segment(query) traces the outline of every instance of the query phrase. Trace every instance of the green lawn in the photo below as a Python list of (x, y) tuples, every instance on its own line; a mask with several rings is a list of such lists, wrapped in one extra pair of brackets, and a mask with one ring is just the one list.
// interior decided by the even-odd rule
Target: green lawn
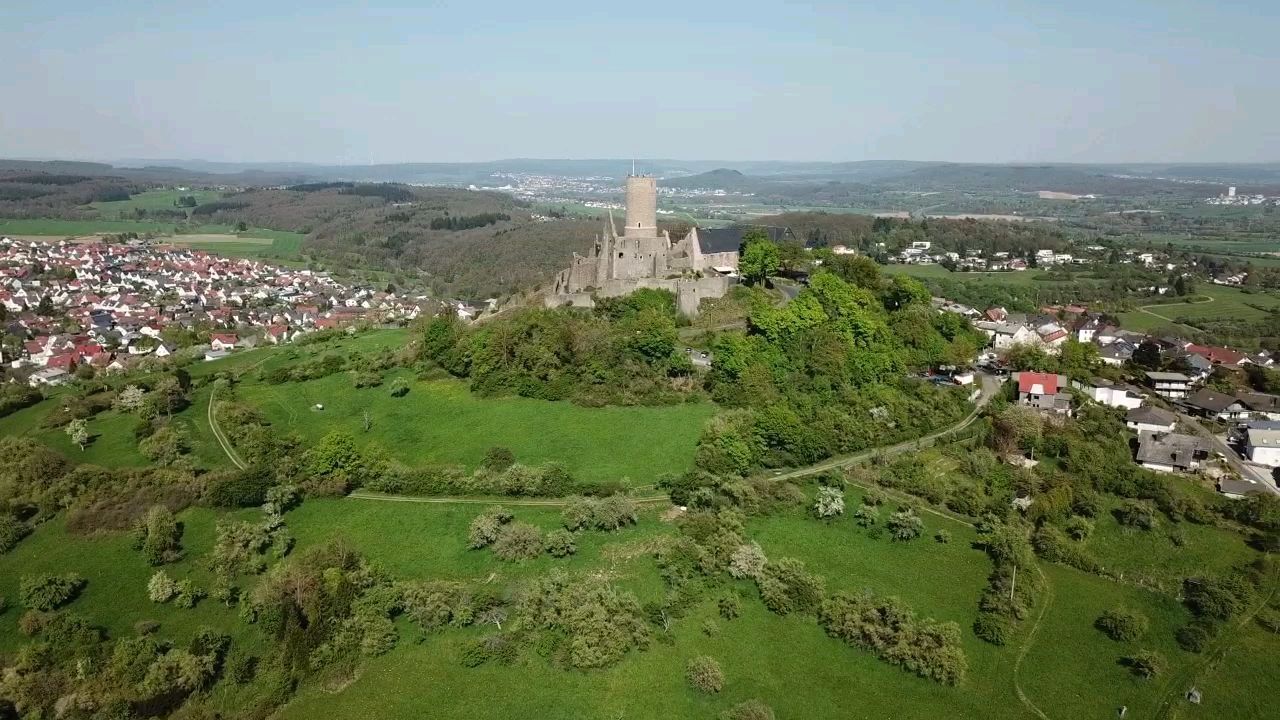
[[(621, 407), (585, 408), (566, 402), (550, 402), (517, 397), (478, 398), (460, 380), (416, 381), (404, 370), (386, 377), (399, 376), (411, 380), (411, 392), (403, 398), (391, 397), (386, 386), (354, 390), (350, 374), (341, 373), (313, 381), (280, 385), (255, 385), (251, 391), (241, 387), (238, 394), (260, 408), (274, 425), (284, 431), (294, 431), (313, 443), (332, 429), (344, 430), (377, 445), (406, 464), (448, 463), (476, 467), (491, 446), (509, 447), (521, 463), (536, 464), (558, 460), (584, 480), (611, 481), (629, 479), (631, 484), (648, 485), (665, 472), (681, 472), (689, 468), (702, 426), (715, 412), (715, 406), (703, 403), (656, 407)], [(368, 410), (373, 424), (369, 433), (363, 433), (363, 413)]]
[[(1196, 288), (1197, 299), (1212, 298), (1212, 302), (1198, 302), (1190, 303), (1173, 300), (1146, 309), (1172, 320), (1184, 318), (1194, 323), (1199, 320), (1239, 320), (1250, 321), (1261, 320), (1280, 310), (1280, 295), (1261, 291), (1249, 291), (1239, 288), (1201, 283)], [(1174, 324), (1149, 314), (1137, 310), (1120, 314), (1122, 326), (1128, 329), (1143, 331)]]

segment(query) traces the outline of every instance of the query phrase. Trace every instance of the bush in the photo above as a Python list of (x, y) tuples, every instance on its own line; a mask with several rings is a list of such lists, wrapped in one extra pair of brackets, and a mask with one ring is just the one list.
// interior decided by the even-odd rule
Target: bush
[(1093, 522), (1086, 518), (1077, 516), (1073, 516), (1065, 522), (1064, 529), (1067, 535), (1076, 541), (1085, 541), (1091, 534), (1094, 527)]
[(855, 521), (862, 527), (873, 527), (879, 520), (879, 513), (874, 506), (863, 504), (854, 514)]
[(699, 691), (710, 694), (718, 693), (723, 689), (724, 681), (724, 675), (717, 661), (709, 656), (699, 656), (690, 660), (686, 668), (686, 677), (691, 687)]
[(501, 472), (506, 470), (516, 463), (516, 459), (514, 453), (508, 448), (498, 446), (494, 446), (488, 450), (481, 464), (482, 467), (495, 472)]
[(194, 607), (200, 599), (204, 598), (207, 594), (204, 590), (199, 588), (189, 579), (185, 579), (176, 583), (176, 589), (177, 593), (174, 599), (175, 606), (185, 609), (190, 609)]
[(7, 552), (17, 546), (17, 544), (31, 532), (31, 528), (25, 523), (9, 515), (0, 515), (0, 554)]
[(737, 595), (727, 595), (721, 597), (718, 602), (718, 607), (719, 613), (725, 620), (733, 620), (740, 616), (741, 612), (741, 601)]
[(770, 706), (758, 699), (751, 699), (734, 706), (722, 714), (722, 720), (775, 720), (775, 715)]
[(572, 498), (562, 513), (562, 519), (565, 527), (570, 530), (576, 530), (589, 528), (607, 531), (612, 531), (637, 522), (638, 512), (634, 501), (621, 494), (614, 494), (604, 498)]
[(148, 510), (146, 515), (133, 529), (133, 548), (142, 551), (150, 564), (154, 566), (176, 561), (182, 556), (180, 541), (182, 530), (172, 513), (164, 505), (155, 505)]
[(848, 644), (868, 650), (890, 664), (898, 665), (922, 677), (948, 685), (957, 685), (967, 672), (967, 662), (962, 649), (959, 626), (954, 623), (941, 623), (931, 620), (918, 620), (912, 611), (894, 598), (878, 598), (868, 593), (835, 595), (822, 603), (818, 618), (828, 635), (842, 640)]
[(774, 562), (766, 563), (757, 580), (763, 603), (770, 611), (783, 615), (793, 611), (802, 612), (815, 608), (822, 602), (824, 590), (824, 579), (807, 572), (802, 561), (790, 558), (784, 558)]
[(491, 507), (483, 514), (474, 519), (469, 527), (468, 547), (472, 549), (478, 549), (486, 547), (495, 542), (503, 525), (511, 521), (512, 515), (502, 507)]
[(1007, 644), (1013, 633), (1013, 626), (1009, 619), (1001, 615), (991, 612), (980, 612), (973, 626), (975, 636), (994, 645), (1001, 646)]
[(1118, 522), (1122, 525), (1143, 530), (1152, 530), (1157, 524), (1156, 509), (1148, 503), (1134, 500), (1128, 500), (1113, 512)]
[(522, 522), (513, 522), (501, 527), (493, 544), (494, 555), (498, 558), (505, 561), (515, 561), (536, 558), (543, 552), (543, 541), (541, 531), (535, 526)]
[(153, 635), (160, 629), (161, 625), (159, 622), (154, 620), (145, 619), (137, 621), (134, 625), (134, 631), (137, 636), (144, 636)]
[(390, 395), (397, 398), (405, 396), (409, 392), (410, 388), (408, 382), (403, 378), (396, 378), (392, 383), (390, 387)]
[(1143, 650), (1123, 659), (1123, 663), (1136, 675), (1145, 679), (1154, 678), (1162, 672), (1167, 665), (1162, 655), (1153, 651)]
[(740, 579), (748, 578), (753, 579), (760, 577), (768, 560), (759, 544), (752, 542), (738, 547), (730, 557), (728, 571), (732, 577)]
[(152, 575), (147, 586), (149, 599), (153, 602), (160, 603), (165, 603), (174, 598), (178, 593), (178, 588), (177, 583), (170, 578), (165, 571), (159, 570)]
[(940, 528), (934, 535), (936, 541), (941, 544), (947, 544), (951, 542), (952, 537), (949, 531)]
[(1147, 618), (1139, 612), (1121, 607), (1104, 612), (1095, 622), (1095, 627), (1112, 639), (1119, 642), (1132, 642), (1146, 633), (1149, 624)]
[(210, 506), (232, 508), (257, 507), (265, 502), (267, 490), (275, 483), (274, 473), (270, 468), (259, 466), (252, 466), (244, 470), (228, 473), (218, 473), (206, 485), (205, 500)]
[(843, 514), (845, 507), (844, 492), (836, 487), (824, 486), (819, 488), (813, 510), (815, 515), (819, 518), (824, 519), (832, 518)]
[(31, 610), (44, 611), (51, 611), (74, 600), (88, 582), (75, 573), (58, 576), (47, 574), (22, 577), (19, 586), (19, 596), (23, 606)]
[(1217, 625), (1213, 623), (1204, 621), (1193, 621), (1177, 629), (1175, 639), (1180, 647), (1188, 652), (1199, 653), (1204, 650), (1217, 634)]
[(911, 507), (905, 507), (891, 515), (890, 519), (886, 523), (886, 527), (895, 541), (906, 541), (914, 539), (920, 536), (923, 530), (923, 522)]
[(552, 531), (547, 534), (545, 541), (545, 549), (547, 553), (557, 558), (562, 558), (576, 553), (576, 547), (573, 534), (566, 530), (561, 528)]
[[(1274, 608), (1266, 608), (1259, 612), (1256, 618), (1259, 625), (1273, 634), (1280, 634), (1280, 611)], [(3, 599), (0, 597), (0, 612), (3, 612)]]

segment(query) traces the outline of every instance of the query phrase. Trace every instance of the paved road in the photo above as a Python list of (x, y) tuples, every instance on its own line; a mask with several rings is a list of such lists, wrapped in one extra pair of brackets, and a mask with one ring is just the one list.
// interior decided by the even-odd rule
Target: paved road
[(1273, 494), (1280, 495), (1280, 491), (1272, 477), (1270, 469), (1246, 463), (1235, 450), (1209, 429), (1204, 426), (1198, 419), (1184, 413), (1180, 413), (1181, 417), (1189, 423), (1200, 435), (1211, 443), (1215, 451), (1221, 454), (1231, 466), (1242, 478), (1255, 481)]

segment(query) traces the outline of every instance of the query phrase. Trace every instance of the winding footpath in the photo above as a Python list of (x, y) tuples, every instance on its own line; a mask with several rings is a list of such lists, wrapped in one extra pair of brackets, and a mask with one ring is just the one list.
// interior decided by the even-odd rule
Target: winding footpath
[(1139, 306), (1138, 311), (1152, 316), (1175, 325), (1186, 327), (1192, 327), (1177, 322), (1173, 319), (1159, 313), (1150, 310), (1147, 308), (1165, 308), (1182, 304), (1188, 304), (1193, 305), (1206, 304), (1214, 302), (1215, 298), (1204, 295), (1202, 299), (1187, 303), (1162, 303)]
[(238, 469), (243, 470), (247, 468), (247, 464), (240, 458), (218, 424), (216, 416), (216, 401), (217, 389), (216, 384), (210, 394), (207, 415), (207, 419), (212, 433), (224, 452), (232, 463)]

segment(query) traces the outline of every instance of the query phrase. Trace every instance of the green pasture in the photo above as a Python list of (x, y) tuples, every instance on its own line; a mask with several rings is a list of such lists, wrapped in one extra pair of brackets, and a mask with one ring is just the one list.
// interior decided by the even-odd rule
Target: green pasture
[[(1234, 287), (1199, 283), (1192, 303), (1175, 299), (1145, 307), (1149, 312), (1136, 310), (1120, 314), (1122, 327), (1142, 331), (1171, 325), (1182, 317), (1194, 324), (1198, 321), (1227, 320), (1246, 321), (1262, 320), (1280, 309), (1280, 295), (1261, 291), (1251, 291)], [(1169, 320), (1150, 314), (1155, 313)]]
[(218, 200), (222, 195), (221, 191), (196, 189), (183, 191), (172, 189), (160, 189), (134, 194), (129, 200), (91, 203), (89, 206), (99, 211), (104, 218), (116, 218), (127, 219), (125, 215), (131, 215), (136, 209), (147, 210), (181, 210), (189, 212), (190, 208), (180, 208), (175, 204), (181, 196), (195, 196), (198, 205)]

